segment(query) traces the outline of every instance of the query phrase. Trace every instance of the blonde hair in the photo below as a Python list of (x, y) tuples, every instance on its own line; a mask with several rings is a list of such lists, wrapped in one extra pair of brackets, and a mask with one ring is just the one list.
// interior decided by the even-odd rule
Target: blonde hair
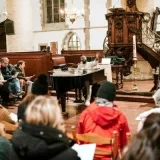
[(65, 128), (63, 116), (62, 116), (60, 108), (56, 101), (50, 96), (38, 96), (30, 103), (26, 110), (25, 114), (26, 122), (30, 123), (31, 124), (38, 125), (42, 125), (54, 128), (56, 128), (61, 131), (64, 132), (65, 132)]

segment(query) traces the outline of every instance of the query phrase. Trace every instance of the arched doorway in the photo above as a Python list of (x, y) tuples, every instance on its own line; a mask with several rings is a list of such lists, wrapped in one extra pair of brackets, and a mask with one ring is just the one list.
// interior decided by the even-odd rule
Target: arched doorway
[(7, 50), (6, 43), (6, 39), (5, 26), (4, 25), (5, 21), (3, 22), (1, 22), (0, 25), (0, 52), (6, 52)]

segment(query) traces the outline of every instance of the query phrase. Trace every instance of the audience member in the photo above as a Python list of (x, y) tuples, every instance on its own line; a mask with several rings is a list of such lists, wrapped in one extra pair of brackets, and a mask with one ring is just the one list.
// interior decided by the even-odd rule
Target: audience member
[(14, 69), (13, 65), (9, 64), (9, 59), (7, 57), (3, 57), (3, 59), (2, 57), (0, 61), (1, 61), (2, 68), (1, 66), (1, 71), (3, 75), (4, 79), (5, 80), (9, 81), (9, 88), (10, 92), (15, 94), (20, 95), (24, 94), (25, 93), (21, 90), (20, 85), (20, 83), (17, 77), (17, 74), (13, 72), (14, 70)]
[(8, 81), (6, 79), (5, 81), (1, 71), (1, 61), (0, 63), (0, 95), (2, 99), (2, 103), (4, 106), (8, 106), (9, 102), (9, 98), (16, 98), (17, 96), (10, 92), (9, 89), (10, 86), (8, 85), (10, 85)]
[[(128, 125), (126, 117), (124, 115), (117, 107), (113, 102), (115, 98), (116, 94), (116, 92), (115, 85), (110, 82), (105, 81), (99, 88), (97, 93), (97, 97), (94, 102), (89, 105), (82, 113), (79, 120), (78, 125), (78, 133), (94, 133), (101, 136), (112, 137), (113, 133), (113, 131), (117, 131), (118, 132), (119, 140), (119, 146), (122, 151), (123, 147), (127, 144), (126, 136), (126, 133), (130, 131)], [(101, 148), (108, 148), (108, 146), (98, 146)]]
[(33, 78), (33, 76), (26, 77), (25, 74), (25, 62), (22, 60), (18, 61), (18, 62), (15, 67), (15, 72), (18, 72), (18, 74), (17, 78), (19, 79), (21, 88), (22, 90), (24, 86), (27, 85), (27, 93), (30, 93), (31, 91), (33, 81), (32, 83), (31, 78)]
[(26, 96), (19, 105), (18, 108), (18, 120), (23, 120), (25, 119), (24, 116), (25, 111), (27, 107), (35, 98), (36, 97), (39, 95), (47, 95), (48, 93), (48, 86), (47, 75), (43, 74), (40, 74), (35, 81), (34, 81), (32, 86), (31, 93), (27, 94)]
[(160, 158), (160, 137), (160, 113), (151, 113), (146, 119), (144, 122), (144, 125), (142, 129), (136, 135), (133, 139), (131, 143), (128, 147), (126, 152), (125, 152), (123, 157), (122, 160), (159, 160)]
[(29, 105), (26, 110), (25, 117), (26, 115), (26, 121), (21, 123), (19, 127), (14, 133), (12, 138), (13, 154), (15, 153), (15, 155), (11, 157), (13, 158), (11, 159), (17, 160), (24, 159), (31, 160), (36, 159), (36, 160), (40, 159), (51, 160), (62, 160), (66, 159), (71, 160), (80, 160), (80, 159), (77, 155), (76, 151), (73, 150), (69, 147), (71, 147), (71, 143), (70, 139), (67, 138), (65, 134), (66, 130), (62, 114), (60, 108), (54, 99), (50, 96), (40, 96), (33, 100)]
[(11, 143), (5, 138), (1, 136), (0, 137), (0, 160), (11, 160), (11, 156), (12, 148)]
[(144, 121), (145, 121), (146, 117), (152, 113), (160, 113), (160, 89), (158, 89), (154, 94), (152, 97), (154, 99), (155, 103), (155, 104), (154, 108), (151, 109), (142, 113), (137, 116), (136, 120), (140, 121), (139, 122), (138, 126), (137, 131), (140, 131), (142, 129)]

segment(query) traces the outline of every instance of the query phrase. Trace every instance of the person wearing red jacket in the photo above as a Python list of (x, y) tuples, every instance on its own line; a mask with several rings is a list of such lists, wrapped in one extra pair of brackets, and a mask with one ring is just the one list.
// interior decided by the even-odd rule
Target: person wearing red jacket
[[(127, 120), (125, 116), (124, 115), (113, 102), (115, 98), (116, 94), (115, 84), (111, 83), (112, 82), (105, 81), (100, 87), (97, 92), (97, 96), (94, 102), (89, 105), (82, 113), (79, 120), (78, 124), (78, 128), (77, 132), (81, 134), (86, 133), (94, 133), (101, 136), (106, 137), (112, 137), (113, 135), (113, 131), (117, 131), (118, 135), (118, 141), (119, 149), (121, 149), (122, 150), (127, 143), (126, 134), (128, 132), (130, 132)], [(97, 146), (100, 148), (108, 148), (112, 146), (106, 146), (102, 145), (104, 146)], [(110, 158), (100, 157), (101, 160), (112, 159)]]

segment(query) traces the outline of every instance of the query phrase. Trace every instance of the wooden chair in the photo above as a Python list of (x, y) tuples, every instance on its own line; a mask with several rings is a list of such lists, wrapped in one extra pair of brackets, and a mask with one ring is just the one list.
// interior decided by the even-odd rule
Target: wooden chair
[(113, 132), (113, 136), (111, 138), (107, 137), (103, 137), (95, 134), (94, 133), (90, 133), (80, 134), (76, 133), (75, 130), (72, 130), (72, 135), (74, 140), (78, 143), (82, 142), (89, 143), (96, 143), (98, 145), (110, 145), (111, 147), (111, 149), (103, 149), (96, 147), (95, 155), (107, 156), (112, 157), (113, 160), (116, 160), (118, 156), (118, 135), (116, 131)]
[(1, 121), (0, 124), (0, 136), (2, 136), (8, 139), (9, 140), (13, 139), (12, 138), (12, 135), (15, 130), (16, 130), (18, 126), (14, 125), (4, 121)]
[(9, 134), (13, 134), (13, 133), (18, 127), (18, 125), (13, 124), (3, 121), (0, 122), (0, 123), (4, 125), (5, 131), (5, 132)]

